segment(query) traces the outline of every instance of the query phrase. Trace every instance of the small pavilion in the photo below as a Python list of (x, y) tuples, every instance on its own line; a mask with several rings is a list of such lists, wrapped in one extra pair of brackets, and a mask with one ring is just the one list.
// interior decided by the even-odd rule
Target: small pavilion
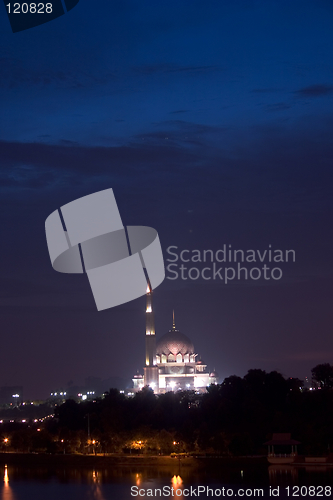
[(268, 445), (268, 456), (285, 455), (297, 456), (297, 446), (301, 443), (291, 438), (291, 433), (273, 433), (272, 439), (263, 444)]

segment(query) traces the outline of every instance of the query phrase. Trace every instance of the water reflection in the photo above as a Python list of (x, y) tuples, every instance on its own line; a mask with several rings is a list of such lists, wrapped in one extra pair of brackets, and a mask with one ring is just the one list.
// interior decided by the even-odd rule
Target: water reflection
[[(8, 462), (8, 456), (3, 456), (2, 468), (3, 474), (3, 484), (0, 488), (0, 500), (25, 500), (29, 498), (36, 500), (54, 499), (69, 500), (126, 500), (130, 498), (131, 487), (135, 486), (144, 493), (137, 498), (163, 497), (163, 488), (170, 491), (168, 496), (186, 500), (188, 488), (204, 484), (213, 488), (230, 485), (234, 488), (261, 487), (268, 491), (270, 485), (275, 488), (279, 486), (282, 493), (286, 486), (297, 485), (303, 486), (312, 485), (333, 484), (333, 467), (322, 466), (267, 465), (266, 462), (256, 465), (252, 463), (248, 464), (239, 462), (239, 466), (233, 466), (225, 461), (202, 461), (197, 468), (192, 464), (179, 466), (178, 461), (172, 461), (168, 464), (157, 467), (154, 462), (148, 466), (132, 465), (118, 466), (103, 459), (85, 466), (81, 457), (75, 459), (75, 467), (66, 464), (64, 458), (53, 457), (48, 468), (39, 461), (34, 467), (29, 456), (29, 461), (13, 454), (10, 458), (12, 463)], [(152, 495), (148, 490), (152, 491), (161, 490), (161, 494)], [(21, 463), (15, 465), (14, 460)], [(3, 466), (7, 461), (8, 467)]]
[(168, 480), (164, 475), (156, 478), (156, 475), (152, 475), (149, 471), (144, 471), (147, 473), (137, 472), (133, 477), (136, 487), (135, 491), (140, 498), (144, 499), (153, 497), (156, 498), (171, 497), (179, 499), (184, 499), (183, 490), (184, 486), (182, 477), (178, 474), (174, 473), (169, 475)]
[(97, 500), (105, 500), (101, 487), (99, 474), (98, 471), (94, 470), (92, 472), (92, 490), (91, 488), (92, 497)]
[(5, 465), (4, 480), (5, 487), (6, 485), (7, 487), (9, 482), (8, 473), (8, 469), (7, 465)]
[(173, 486), (175, 487), (179, 487), (183, 482), (180, 476), (179, 475), (177, 476), (175, 475), (173, 476), (171, 481)]
[(142, 482), (142, 475), (141, 473), (137, 473), (135, 477), (135, 482), (137, 486), (140, 486)]
[(270, 484), (273, 485), (296, 484), (298, 477), (298, 473), (299, 469), (292, 465), (270, 465), (268, 468)]
[(171, 496), (175, 496), (180, 499), (184, 498), (183, 494), (181, 493), (182, 494), (178, 493), (184, 491), (183, 490), (183, 482), (182, 478), (178, 475), (174, 475), (171, 480), (171, 484), (174, 489), (174, 494)]
[(4, 474), (4, 482), (2, 491), (1, 500), (14, 500), (15, 497), (14, 496), (11, 488), (9, 484), (9, 480), (8, 469), (7, 465), (5, 465)]

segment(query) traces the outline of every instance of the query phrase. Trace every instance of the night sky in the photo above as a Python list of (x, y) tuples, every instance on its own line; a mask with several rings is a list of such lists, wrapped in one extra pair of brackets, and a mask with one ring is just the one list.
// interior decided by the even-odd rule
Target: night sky
[(333, 3), (327, 0), (259, 1), (138, 1), (83, 0), (67, 14), (42, 26), (13, 34), (4, 7), (0, 8), (0, 75), (1, 98), (0, 185), (1, 192), (0, 231), (0, 324), (1, 346), (0, 385), (23, 385), (25, 398), (46, 398), (53, 389), (83, 382), (87, 376), (131, 378), (144, 364), (145, 298), (97, 313), (87, 276), (59, 274), (52, 269), (46, 244), (44, 224), (48, 215), (65, 203), (102, 189), (113, 188), (124, 225), (149, 225), (158, 231), (165, 258), (167, 248), (217, 250), (229, 245), (236, 249), (295, 249), (297, 262), (282, 263), (283, 277), (279, 280), (235, 280), (227, 284), (220, 280), (166, 280), (153, 293), (157, 338), (171, 328), (173, 307), (178, 329), (190, 337), (203, 360), (223, 378), (233, 374), (242, 376), (251, 368), (280, 371), (283, 375), (305, 378), (316, 364), (333, 361), (332, 189), (333, 133)]

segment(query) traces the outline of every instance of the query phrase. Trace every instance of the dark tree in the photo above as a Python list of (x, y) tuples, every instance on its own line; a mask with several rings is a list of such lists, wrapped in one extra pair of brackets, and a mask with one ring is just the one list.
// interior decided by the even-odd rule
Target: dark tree
[(323, 389), (331, 389), (333, 386), (333, 366), (328, 363), (323, 363), (325, 364), (320, 364), (314, 367), (311, 371), (312, 375), (312, 379), (319, 384), (319, 386)]
[(294, 377), (291, 377), (287, 379), (287, 386), (289, 390), (294, 391), (300, 391), (304, 386), (304, 381)]

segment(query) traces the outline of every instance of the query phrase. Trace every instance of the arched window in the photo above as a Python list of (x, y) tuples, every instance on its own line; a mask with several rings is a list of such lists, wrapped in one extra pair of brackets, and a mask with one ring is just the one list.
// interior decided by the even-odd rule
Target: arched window
[(167, 356), (164, 354), (162, 354), (161, 359), (162, 363), (166, 363), (167, 361)]
[(179, 352), (179, 354), (177, 354), (176, 359), (177, 363), (181, 363), (182, 361), (182, 356)]
[(189, 354), (185, 354), (184, 358), (184, 362), (187, 363), (189, 362)]
[(158, 355), (156, 355), (156, 363), (160, 363), (160, 356)]
[(173, 362), (175, 361), (175, 357), (171, 352), (168, 356), (168, 362)]

